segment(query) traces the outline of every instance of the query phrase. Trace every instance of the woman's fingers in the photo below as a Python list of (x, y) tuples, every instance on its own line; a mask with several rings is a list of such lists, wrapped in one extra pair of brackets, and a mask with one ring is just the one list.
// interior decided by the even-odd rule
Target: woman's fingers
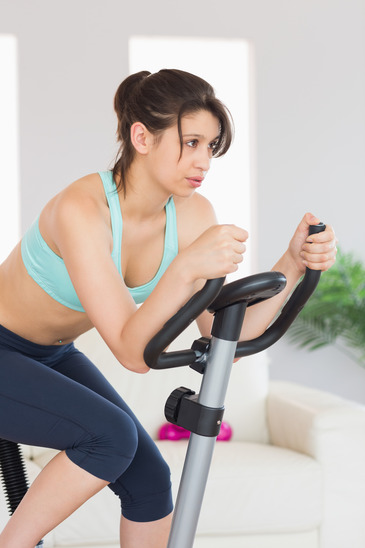
[(210, 228), (205, 232), (190, 246), (190, 250), (194, 255), (194, 265), (200, 273), (196, 277), (207, 278), (211, 278), (223, 276), (236, 271), (238, 267), (237, 265), (243, 261), (243, 256), (246, 250), (246, 246), (244, 243), (248, 237), (247, 231), (234, 225), (217, 225)]
[(337, 251), (336, 245), (337, 241), (333, 228), (328, 224), (325, 231), (315, 234), (309, 236), (303, 245), (300, 254), (305, 265), (312, 269), (326, 271), (335, 263)]

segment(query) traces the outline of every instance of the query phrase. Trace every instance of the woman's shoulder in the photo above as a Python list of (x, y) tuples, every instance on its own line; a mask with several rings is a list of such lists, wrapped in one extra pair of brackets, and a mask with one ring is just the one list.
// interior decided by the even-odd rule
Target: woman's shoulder
[(103, 186), (101, 178), (99, 173), (91, 173), (81, 177), (77, 179), (72, 182), (61, 191), (60, 195), (64, 196), (71, 199), (73, 198), (76, 199), (79, 197), (88, 197), (97, 199), (104, 195)]
[(177, 223), (177, 227), (179, 238), (179, 244), (180, 248), (188, 245), (197, 238), (212, 225), (217, 224), (217, 221), (214, 209), (212, 205), (208, 199), (199, 193), (195, 192), (194, 194), (187, 198), (174, 197), (174, 201), (176, 209)]
[(62, 257), (63, 255), (60, 248), (66, 234), (71, 235), (70, 242), (74, 241), (74, 234), (85, 235), (85, 238), (97, 238), (99, 234), (103, 240), (110, 246), (110, 223), (108, 206), (102, 184), (98, 174), (90, 174), (71, 183), (50, 200), (41, 211), (38, 222), (41, 235), (49, 247), (57, 254)]
[(67, 186), (58, 194), (54, 197), (50, 204), (52, 209), (61, 209), (65, 208), (72, 212), (73, 209), (82, 210), (94, 210), (103, 209), (107, 204), (107, 202), (101, 179), (98, 173), (91, 173), (80, 178), (72, 182)]
[(93, 173), (84, 176), (74, 181), (67, 186), (49, 201), (43, 209), (40, 216), (40, 223), (46, 231), (54, 232), (58, 224), (76, 225), (80, 223), (82, 219), (88, 224), (95, 222), (98, 218), (103, 223), (108, 224), (108, 206), (102, 182), (98, 173)]
[(210, 201), (206, 197), (196, 192), (187, 198), (183, 197), (183, 198), (175, 196), (173, 197), (176, 208), (177, 213), (182, 216), (186, 217), (197, 218), (197, 221), (206, 220), (210, 220), (215, 218), (215, 214), (214, 209)]

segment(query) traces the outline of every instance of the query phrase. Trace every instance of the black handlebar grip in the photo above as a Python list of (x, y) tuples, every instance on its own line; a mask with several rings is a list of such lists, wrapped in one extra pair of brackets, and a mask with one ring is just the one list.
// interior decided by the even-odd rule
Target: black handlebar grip
[[(301, 292), (303, 295), (303, 302), (301, 306), (296, 315), (298, 314), (303, 307), (305, 303), (313, 293), (319, 281), (321, 275), (321, 271), (313, 270), (307, 267), (305, 277), (300, 285), (297, 289), (301, 288)], [(321, 222), (317, 225), (311, 225), (309, 228), (309, 235), (316, 234), (322, 232), (326, 229), (326, 225)], [(305, 296), (310, 293), (308, 297)], [(294, 321), (294, 317), (292, 321)]]
[(310, 225), (308, 233), (310, 235), (322, 232), (326, 229), (326, 225), (324, 223), (320, 222), (319, 224), (315, 225)]
[(153, 369), (162, 369), (192, 364), (196, 357), (195, 352), (191, 350), (187, 350), (165, 353), (164, 351), (178, 335), (184, 331), (209, 305), (216, 297), (219, 293), (224, 283), (225, 277), (207, 281), (202, 289), (192, 296), (190, 300), (171, 318), (167, 321), (163, 327), (150, 341), (147, 345), (144, 352), (144, 359), (147, 365)]
[[(262, 351), (269, 347), (279, 340), (285, 333), (302, 309), (314, 291), (319, 281), (321, 275), (321, 271), (312, 270), (307, 267), (304, 277), (292, 294), (290, 298), (282, 310), (278, 318), (262, 335), (255, 339), (238, 343), (235, 355), (236, 358), (242, 357), (254, 354)], [(326, 224), (320, 223), (317, 225), (311, 225), (309, 228), (309, 235), (321, 232), (326, 229)]]

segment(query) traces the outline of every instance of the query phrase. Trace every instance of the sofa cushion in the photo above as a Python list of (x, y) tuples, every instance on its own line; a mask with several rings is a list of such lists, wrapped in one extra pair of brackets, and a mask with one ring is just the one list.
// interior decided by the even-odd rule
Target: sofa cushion
[[(312, 458), (292, 451), (272, 446), (252, 443), (217, 442), (215, 448), (198, 529), (199, 534), (239, 534), (296, 532), (314, 529), (321, 523), (323, 503), (322, 467)], [(186, 441), (176, 442), (165, 441), (157, 443), (172, 471), (174, 495), (176, 496), (186, 450)]]
[[(323, 501), (322, 471), (318, 463), (309, 457), (284, 449), (262, 444), (234, 442), (216, 442), (213, 459), (197, 531), (197, 535), (238, 535), (299, 533), (316, 529), (321, 522)], [(119, 504), (117, 498), (107, 487), (87, 502), (52, 533), (56, 546), (69, 546), (81, 542), (98, 546), (104, 542), (118, 543)], [(176, 497), (187, 446), (186, 441), (159, 441), (158, 445), (171, 470), (174, 499)], [(45, 453), (35, 461), (42, 466), (46, 464), (47, 459)], [(54, 455), (54, 451), (49, 451), (48, 458)]]

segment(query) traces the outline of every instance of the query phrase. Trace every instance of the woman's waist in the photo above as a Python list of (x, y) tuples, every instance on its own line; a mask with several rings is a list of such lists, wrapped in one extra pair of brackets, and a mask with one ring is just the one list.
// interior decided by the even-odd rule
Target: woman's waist
[(70, 343), (83, 333), (91, 329), (92, 325), (86, 314), (68, 309), (56, 302), (44, 303), (42, 298), (33, 298), (29, 295), (22, 295), (23, 291), (14, 298), (4, 295), (0, 290), (0, 324), (21, 337), (25, 339), (41, 345), (55, 345)]
[(14, 352), (35, 360), (48, 366), (52, 367), (58, 363), (60, 359), (62, 360), (71, 352), (76, 351), (73, 342), (61, 345), (45, 344), (39, 344), (20, 335), (1, 325), (0, 326), (0, 366), (5, 361), (12, 360), (11, 356)]
[(63, 344), (70, 342), (92, 327), (91, 323), (85, 313), (73, 310), (61, 304), (46, 293), (27, 273), (22, 262), (18, 260), (15, 266), (14, 256), (12, 261), (8, 259), (7, 264), (0, 265), (0, 324), (23, 337), (36, 343), (48, 345), (57, 344), (61, 340)]
[(33, 311), (28, 310), (20, 311), (8, 310), (2, 306), (0, 301), (0, 325), (21, 337), (36, 344), (45, 345), (64, 345), (72, 342), (83, 333), (91, 329), (92, 325), (86, 315), (81, 319), (76, 320), (74, 317), (72, 321), (61, 320), (51, 314), (41, 310)]

